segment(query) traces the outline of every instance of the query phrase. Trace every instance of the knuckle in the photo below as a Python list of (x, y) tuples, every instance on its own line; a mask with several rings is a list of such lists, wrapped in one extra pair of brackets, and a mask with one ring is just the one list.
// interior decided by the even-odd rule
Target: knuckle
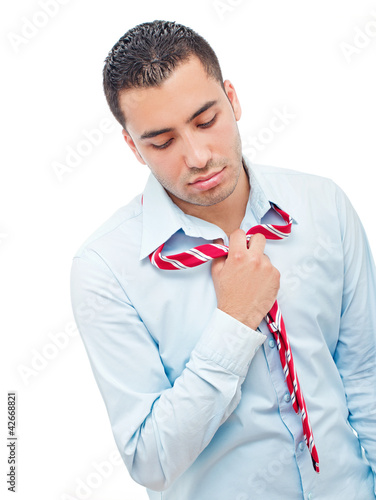
[(271, 263), (270, 259), (267, 255), (263, 254), (262, 257), (262, 263), (265, 269), (269, 269), (269, 270), (273, 268), (272, 264)]
[(243, 261), (245, 257), (244, 252), (243, 252), (236, 250), (232, 255), (233, 260), (236, 262), (241, 262)]
[(261, 255), (255, 254), (257, 255), (252, 255), (250, 258), (250, 263), (252, 267), (256, 269), (256, 268), (260, 268), (262, 264), (262, 259)]

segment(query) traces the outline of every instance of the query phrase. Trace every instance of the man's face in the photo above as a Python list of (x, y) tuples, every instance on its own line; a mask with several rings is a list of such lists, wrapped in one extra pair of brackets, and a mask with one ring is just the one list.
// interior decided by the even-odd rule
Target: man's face
[(140, 162), (147, 165), (178, 206), (188, 213), (191, 205), (211, 206), (219, 203), (227, 198), (235, 190), (242, 167), (241, 144), (237, 123), (242, 112), (233, 86), (228, 80), (224, 82), (226, 94), (218, 81), (208, 76), (200, 61), (196, 57), (192, 57), (186, 62), (182, 63), (160, 87), (156, 87), (126, 90), (120, 94), (120, 105), (126, 119), (127, 131), (123, 130), (124, 138)]

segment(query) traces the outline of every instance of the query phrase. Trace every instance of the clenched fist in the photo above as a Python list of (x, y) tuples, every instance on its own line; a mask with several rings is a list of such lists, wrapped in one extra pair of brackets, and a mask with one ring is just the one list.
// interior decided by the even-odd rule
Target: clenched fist
[(245, 231), (238, 229), (230, 235), (229, 244), (229, 251), (227, 256), (213, 260), (212, 265), (212, 277), (217, 298), (217, 307), (221, 310), (253, 329), (257, 328), (261, 321), (272, 307), (276, 299), (280, 284), (280, 273), (271, 263), (269, 259), (264, 253), (266, 239), (262, 234), (256, 234), (251, 237), (248, 249)]

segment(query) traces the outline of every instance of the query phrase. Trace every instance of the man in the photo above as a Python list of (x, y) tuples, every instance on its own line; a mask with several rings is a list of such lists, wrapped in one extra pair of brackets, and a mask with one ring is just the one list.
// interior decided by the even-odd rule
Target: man
[[(149, 166), (151, 174), (143, 193), (117, 212), (81, 247), (72, 264), (72, 302), (77, 323), (108, 411), (117, 446), (133, 479), (147, 487), (150, 499), (215, 500), (375, 499), (374, 480), (376, 465), (376, 356), (375, 269), (362, 226), (344, 194), (329, 180), (292, 171), (253, 165), (243, 156), (237, 124), (242, 112), (233, 84), (223, 80), (217, 58), (205, 40), (190, 29), (172, 22), (156, 21), (138, 26), (126, 33), (111, 50), (104, 67), (104, 88), (109, 106), (123, 128), (124, 139), (140, 162)], [(292, 364), (289, 348), (280, 348), (283, 326), (270, 316), (278, 298), (293, 356)], [(187, 260), (206, 261), (205, 253), (218, 252), (212, 262), (193, 267)], [(294, 408), (301, 392), (305, 400), (297, 413)], [(249, 241), (245, 233), (256, 227)], [(286, 370), (282, 356), (289, 358)]]

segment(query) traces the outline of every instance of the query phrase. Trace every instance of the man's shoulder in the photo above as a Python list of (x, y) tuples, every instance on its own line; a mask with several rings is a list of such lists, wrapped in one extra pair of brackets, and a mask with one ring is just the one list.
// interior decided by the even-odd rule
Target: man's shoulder
[(269, 179), (276, 177), (290, 179), (297, 182), (305, 182), (309, 181), (313, 183), (327, 183), (332, 184), (333, 182), (330, 178), (320, 175), (311, 173), (288, 168), (270, 165), (260, 164), (253, 164), (252, 162), (251, 167), (255, 174), (259, 176), (266, 177)]
[(120, 208), (94, 231), (83, 243), (79, 248), (73, 257), (81, 257), (87, 250), (92, 250), (96, 251), (101, 248), (108, 245), (113, 240), (125, 239), (136, 233), (141, 232), (142, 216), (142, 194), (139, 194), (126, 205)]
[(253, 175), (255, 184), (259, 186), (268, 200), (273, 202), (284, 210), (297, 220), (310, 212), (313, 207), (317, 217), (322, 217), (337, 216), (338, 208), (338, 200), (341, 195), (341, 191), (335, 182), (329, 178), (321, 175), (313, 174), (292, 169), (278, 167), (267, 165), (251, 164), (251, 175)]
[(292, 169), (273, 166), (269, 165), (251, 164), (251, 168), (256, 178), (267, 191), (277, 192), (282, 195), (283, 193), (287, 194), (289, 191), (299, 198), (299, 194), (305, 197), (310, 196), (315, 196), (319, 193), (323, 196), (328, 195), (331, 199), (339, 187), (335, 183), (331, 178), (325, 176)]

